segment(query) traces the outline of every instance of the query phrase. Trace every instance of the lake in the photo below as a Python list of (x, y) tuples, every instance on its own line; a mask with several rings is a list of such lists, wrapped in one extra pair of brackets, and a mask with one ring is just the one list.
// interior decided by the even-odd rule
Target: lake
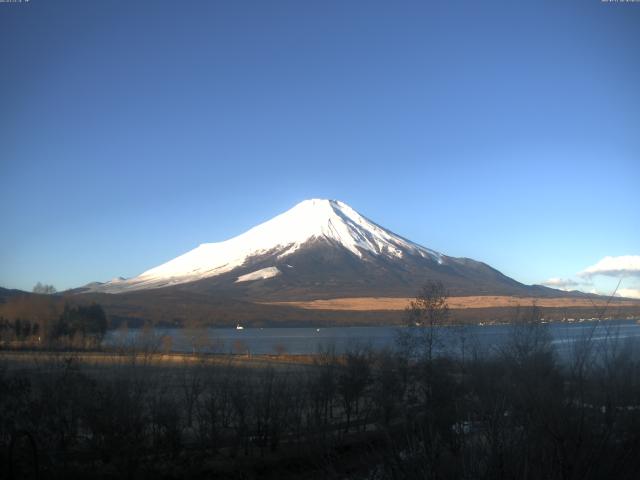
[[(300, 327), (282, 328), (209, 328), (191, 329), (157, 328), (150, 331), (136, 329), (108, 331), (103, 343), (107, 347), (145, 345), (175, 352), (184, 352), (274, 354), (278, 353), (297, 354), (313, 354), (333, 348), (337, 354), (354, 348), (367, 347), (377, 350), (395, 347), (399, 331), (407, 331), (407, 327), (328, 327), (324, 328)], [(608, 320), (603, 322), (548, 323), (540, 326), (549, 332), (552, 343), (561, 354), (569, 354), (577, 343), (589, 337), (598, 348), (606, 346), (628, 344), (640, 342), (640, 325), (633, 320)], [(465, 352), (479, 351), (489, 353), (500, 350), (513, 337), (515, 327), (510, 325), (491, 325), (483, 326), (473, 325), (462, 327), (437, 327), (437, 335), (440, 340), (439, 351), (456, 354), (462, 351), (463, 343)]]

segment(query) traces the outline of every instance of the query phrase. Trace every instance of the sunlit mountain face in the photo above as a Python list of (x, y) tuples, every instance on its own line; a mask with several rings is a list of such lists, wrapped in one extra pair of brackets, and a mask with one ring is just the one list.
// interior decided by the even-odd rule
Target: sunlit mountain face
[(89, 284), (80, 291), (117, 294), (169, 288), (200, 293), (226, 293), (238, 298), (265, 299), (300, 299), (354, 296), (410, 296), (428, 280), (441, 281), (452, 295), (521, 295), (552, 296), (561, 295), (555, 290), (538, 286), (527, 286), (514, 280), (485, 264), (471, 259), (451, 257), (408, 240), (371, 221), (346, 204), (336, 200), (312, 199), (301, 202), (289, 210), (229, 240), (213, 243), (205, 243), (182, 255), (129, 279), (118, 278), (108, 282)]

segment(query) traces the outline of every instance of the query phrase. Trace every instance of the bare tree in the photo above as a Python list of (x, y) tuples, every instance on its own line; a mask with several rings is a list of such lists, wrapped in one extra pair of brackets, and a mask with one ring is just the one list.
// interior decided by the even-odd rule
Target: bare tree
[(370, 363), (370, 356), (368, 350), (358, 349), (347, 351), (344, 357), (344, 365), (341, 367), (337, 382), (337, 390), (342, 400), (343, 408), (346, 418), (345, 432), (348, 432), (351, 425), (352, 418), (359, 415), (361, 402), (371, 378)]
[(41, 282), (37, 282), (37, 283), (33, 288), (33, 293), (44, 294), (53, 294), (57, 292), (56, 288), (52, 285), (46, 284), (42, 284)]
[(183, 396), (183, 402), (186, 412), (186, 417), (187, 427), (191, 428), (193, 425), (193, 418), (194, 410), (199, 401), (200, 396), (204, 393), (205, 387), (202, 376), (203, 365), (199, 364), (190, 368), (183, 368), (180, 377), (180, 385)]
[(406, 317), (408, 326), (414, 334), (413, 337), (416, 353), (420, 354), (426, 361), (431, 362), (436, 348), (439, 346), (441, 339), (439, 328), (447, 323), (449, 318), (448, 293), (443, 284), (440, 282), (429, 281), (424, 285), (419, 293), (410, 303), (406, 310)]

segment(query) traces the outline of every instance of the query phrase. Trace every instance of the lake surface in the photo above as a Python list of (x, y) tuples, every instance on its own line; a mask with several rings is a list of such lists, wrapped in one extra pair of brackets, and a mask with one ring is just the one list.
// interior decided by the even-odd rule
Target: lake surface
[[(395, 348), (399, 332), (408, 332), (407, 327), (330, 327), (324, 328), (294, 327), (288, 328), (212, 328), (190, 329), (158, 328), (151, 330), (108, 331), (103, 343), (109, 347), (141, 345), (176, 352), (184, 352), (274, 354), (278, 353), (297, 354), (312, 354), (332, 349), (338, 354), (352, 349), (366, 347), (374, 349)], [(570, 353), (578, 344), (586, 339), (591, 339), (597, 348), (616, 346), (640, 346), (640, 325), (633, 320), (608, 320), (600, 322), (550, 323), (539, 326), (549, 332), (552, 343), (561, 354)], [(478, 326), (474, 325), (462, 327), (438, 327), (439, 351), (457, 354), (464, 348), (465, 352), (491, 353), (502, 349), (520, 328), (509, 325)]]

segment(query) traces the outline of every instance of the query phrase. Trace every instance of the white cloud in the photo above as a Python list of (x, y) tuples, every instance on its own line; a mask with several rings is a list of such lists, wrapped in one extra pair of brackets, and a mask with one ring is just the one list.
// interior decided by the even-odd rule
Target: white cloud
[(618, 290), (617, 295), (622, 297), (635, 298), (639, 298), (640, 300), (640, 288), (624, 288)]
[(587, 268), (578, 274), (579, 276), (589, 278), (598, 275), (602, 275), (615, 277), (634, 276), (640, 276), (640, 255), (628, 255), (624, 256), (619, 256), (615, 257), (607, 256), (602, 259), (594, 265)]
[(557, 278), (554, 277), (542, 282), (542, 285), (563, 290), (575, 289), (580, 283), (571, 279), (567, 279)]

